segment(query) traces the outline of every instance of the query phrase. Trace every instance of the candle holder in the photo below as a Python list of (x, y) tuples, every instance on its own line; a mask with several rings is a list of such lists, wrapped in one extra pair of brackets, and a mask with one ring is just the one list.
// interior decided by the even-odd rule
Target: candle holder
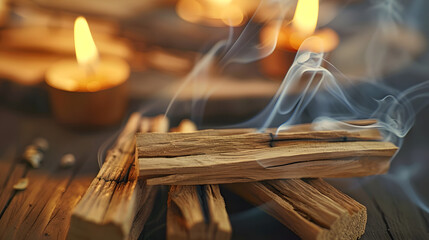
[(69, 126), (81, 128), (96, 128), (110, 126), (120, 122), (126, 111), (128, 100), (128, 92), (127, 81), (129, 74), (129, 66), (125, 61), (118, 59), (104, 59), (100, 62), (96, 73), (91, 77), (86, 77), (85, 81), (89, 81), (81, 87), (75, 84), (75, 79), (83, 78), (84, 73), (75, 60), (70, 59), (65, 61), (58, 62), (49, 68), (46, 74), (46, 81), (50, 97), (52, 110), (55, 119), (62, 124)]

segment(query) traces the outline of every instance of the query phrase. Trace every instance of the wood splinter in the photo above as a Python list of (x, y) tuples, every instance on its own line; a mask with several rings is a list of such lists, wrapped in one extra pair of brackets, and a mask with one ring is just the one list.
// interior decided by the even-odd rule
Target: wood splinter
[[(137, 135), (136, 142), (136, 164), (139, 170), (139, 175), (147, 180), (147, 185), (170, 185), (174, 184), (185, 185), (211, 184), (258, 181), (274, 179), (316, 177), (350, 177), (374, 175), (386, 173), (390, 165), (390, 159), (398, 148), (391, 142), (382, 142), (382, 135), (377, 129), (357, 128), (353, 130), (338, 129), (332, 130), (313, 130), (309, 124), (295, 125), (288, 130), (277, 134), (273, 142), (272, 132), (264, 133), (258, 133), (253, 129), (238, 129), (206, 130), (189, 133), (168, 133), (160, 134), (154, 133)], [(357, 126), (373, 124), (372, 120), (349, 122)]]
[(367, 220), (366, 208), (362, 205), (321, 179), (289, 179), (287, 180), (273, 180), (264, 182), (246, 183), (238, 183), (226, 185), (231, 190), (253, 204), (260, 206), (262, 209), (285, 225), (303, 239), (316, 239), (320, 240), (339, 239), (348, 239), (352, 240), (357, 239), (364, 234)]

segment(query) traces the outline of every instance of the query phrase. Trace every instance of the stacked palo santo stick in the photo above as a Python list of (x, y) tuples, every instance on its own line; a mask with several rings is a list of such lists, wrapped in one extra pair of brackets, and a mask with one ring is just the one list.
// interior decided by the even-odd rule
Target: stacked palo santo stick
[[(258, 205), (304, 239), (356, 239), (364, 234), (367, 216), (365, 207), (324, 181), (319, 177), (349, 177), (373, 175), (385, 173), (389, 167), (391, 158), (398, 148), (394, 144), (382, 141), (381, 133), (377, 129), (361, 128), (326, 130), (314, 130), (309, 123), (295, 126), (274, 136), (273, 131), (266, 133), (258, 133), (253, 129), (206, 130), (189, 133), (148, 134), (136, 135), (136, 163), (141, 178), (146, 179), (148, 185), (170, 184), (188, 185), (224, 183), (236, 193), (252, 203)], [(196, 198), (195, 194), (184, 193), (195, 186), (175, 186), (171, 188), (170, 197), (187, 195), (189, 199)], [(168, 231), (172, 231), (183, 239), (203, 238), (199, 235), (183, 237), (178, 229), (172, 228), (167, 230), (167, 236), (173, 236)], [(179, 210), (190, 208), (189, 202), (182, 198), (175, 202)], [(352, 125), (363, 126), (375, 123), (371, 120), (348, 122)], [(201, 229), (193, 233), (202, 233)], [(191, 225), (198, 229), (198, 225)]]
[[(137, 151), (137, 164), (140, 176), (147, 178), (148, 185), (156, 185), (183, 184), (181, 185), (245, 182), (289, 178), (328, 177), (348, 177), (365, 176), (385, 173), (389, 169), (390, 159), (398, 148), (390, 142), (382, 142), (382, 135), (377, 129), (349, 130), (313, 130), (309, 124), (295, 126), (287, 131), (281, 132), (276, 135), (272, 132), (259, 133), (254, 129), (238, 129), (208, 130), (191, 133), (157, 133), (137, 135), (136, 145)], [(375, 123), (367, 120), (363, 122), (354, 122), (355, 125)]]
[[(192, 122), (185, 120), (171, 133), (167, 133), (169, 125), (166, 117), (146, 118), (134, 113), (107, 156), (104, 165), (73, 212), (69, 234), (71, 239), (137, 239), (153, 207), (156, 189), (153, 185), (169, 185), (166, 235), (168, 239), (230, 239), (232, 230), (218, 184), (222, 183), (249, 202), (259, 206), (304, 239), (357, 239), (365, 232), (366, 208), (324, 181), (319, 177), (348, 177), (381, 174), (388, 170), (390, 157), (396, 152), (396, 146), (387, 142), (381, 142), (382, 136), (377, 129), (345, 130), (314, 130), (310, 124), (297, 125), (275, 136), (271, 130), (266, 133), (258, 133), (253, 129), (197, 130)], [(375, 121), (351, 121), (355, 125), (369, 125)], [(136, 138), (129, 137), (139, 131)]]
[[(137, 172), (134, 165), (135, 143), (135, 133), (160, 132), (167, 132), (169, 127), (168, 119), (161, 115), (153, 118), (140, 117), (140, 113), (134, 113), (130, 118), (112, 148), (108, 151), (105, 162), (97, 175), (80, 201), (73, 210), (69, 233), (69, 239), (138, 239), (140, 234), (153, 207), (157, 189), (152, 186), (148, 186), (144, 179), (137, 179)], [(172, 239), (187, 239), (191, 238), (204, 239), (229, 239), (231, 235), (231, 228), (223, 199), (220, 193), (218, 185), (208, 185), (204, 186), (170, 186), (169, 197), (167, 212), (167, 238)], [(196, 130), (195, 124), (185, 119), (178, 127), (171, 130), (178, 132), (188, 132)]]

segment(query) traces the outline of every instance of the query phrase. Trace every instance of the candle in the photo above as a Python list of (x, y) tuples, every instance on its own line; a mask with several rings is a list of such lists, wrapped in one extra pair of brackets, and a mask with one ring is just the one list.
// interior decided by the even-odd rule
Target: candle
[(106, 58), (99, 58), (97, 48), (92, 38), (89, 27), (84, 17), (78, 17), (75, 22), (74, 31), (76, 59), (65, 59), (56, 63), (49, 68), (46, 73), (46, 82), (48, 86), (51, 99), (51, 103), (54, 116), (60, 122), (71, 126), (86, 127), (99, 127), (111, 125), (119, 122), (122, 118), (125, 112), (127, 103), (127, 81), (130, 71), (129, 66), (124, 60), (112, 57)]
[[(262, 62), (265, 72), (272, 76), (283, 77), (286, 73), (289, 67), (293, 62), (297, 50), (301, 48), (314, 52), (325, 52), (325, 53), (333, 51), (339, 45), (339, 39), (338, 35), (334, 30), (327, 28), (316, 30), (319, 8), (319, 0), (298, 0), (293, 20), (290, 25), (281, 27), (280, 32), (274, 25), (269, 25), (263, 28), (260, 35), (260, 40), (266, 44), (272, 43), (273, 45), (276, 40), (276, 48), (273, 53)], [(279, 31), (277, 35), (275, 32)]]

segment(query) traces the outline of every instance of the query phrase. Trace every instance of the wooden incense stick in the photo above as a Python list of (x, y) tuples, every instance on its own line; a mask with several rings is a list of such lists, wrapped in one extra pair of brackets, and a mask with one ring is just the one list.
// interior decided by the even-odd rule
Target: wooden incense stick
[(230, 239), (232, 231), (226, 210), (224, 201), (219, 189), (218, 185), (189, 186), (175, 185), (170, 187), (167, 215), (167, 239), (181, 240), (194, 239), (206, 239), (225, 240)]
[[(209, 130), (190, 133), (177, 133), (137, 135), (136, 146), (136, 160), (140, 176), (147, 178), (147, 185), (169, 184), (194, 185), (257, 181), (273, 179), (316, 177), (348, 177), (365, 176), (386, 173), (389, 167), (391, 158), (397, 150), (396, 146), (389, 142), (381, 142), (381, 134), (377, 129), (357, 128), (359, 130), (312, 130), (309, 124), (295, 126), (275, 136), (271, 133), (256, 133), (251, 129)], [(358, 126), (374, 123), (366, 120), (362, 122), (352, 122)]]
[[(137, 172), (134, 165), (135, 134), (138, 129), (148, 131), (164, 131), (167, 119), (159, 117), (152, 119), (141, 118), (139, 113), (134, 113), (131, 117), (112, 148), (108, 151), (106, 159), (96, 178), (93, 181), (85, 194), (76, 206), (73, 211), (69, 233), (69, 239), (136, 239), (138, 238), (151, 211), (153, 206), (156, 193), (156, 188), (146, 185), (145, 181), (137, 179)], [(143, 126), (149, 123), (150, 127)]]
[[(167, 239), (204, 239), (225, 240), (230, 239), (232, 231), (224, 201), (219, 189), (218, 185), (190, 186), (182, 186), (174, 185), (170, 187), (168, 200), (167, 215)], [(197, 130), (194, 123), (188, 120), (183, 120), (178, 127), (172, 130), (182, 132), (192, 132)]]
[(275, 180), (263, 182), (247, 183), (239, 183), (227, 185), (231, 190), (250, 202), (261, 207), (265, 211), (277, 219), (303, 239), (357, 239), (364, 234), (367, 219), (366, 208), (348, 196), (342, 193), (321, 179), (309, 179), (305, 180), (295, 179), (290, 179), (286, 180)]

